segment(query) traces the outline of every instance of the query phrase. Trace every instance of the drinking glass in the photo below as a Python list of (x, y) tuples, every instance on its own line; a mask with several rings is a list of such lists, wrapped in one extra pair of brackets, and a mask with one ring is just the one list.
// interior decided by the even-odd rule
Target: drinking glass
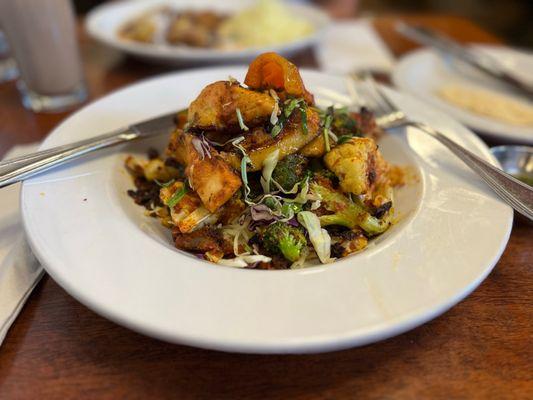
[(18, 72), (15, 61), (10, 55), (9, 51), (9, 47), (6, 40), (5, 36), (0, 29), (0, 83), (14, 79), (18, 76)]
[(77, 41), (75, 16), (70, 0), (0, 0), (0, 23), (6, 35), (19, 69), (20, 78), (17, 84), (25, 107), (38, 112), (43, 111), (61, 111), (85, 100), (87, 96)]

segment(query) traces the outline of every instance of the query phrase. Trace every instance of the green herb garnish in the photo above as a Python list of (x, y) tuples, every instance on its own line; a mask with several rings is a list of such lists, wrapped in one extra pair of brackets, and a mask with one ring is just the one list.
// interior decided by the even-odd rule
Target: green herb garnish
[(281, 131), (283, 127), (283, 124), (279, 121), (278, 120), (278, 124), (273, 127), (271, 131), (271, 135), (272, 137), (276, 137)]
[(305, 135), (308, 133), (307, 116), (307, 106), (304, 99), (300, 98), (293, 98), (285, 101), (283, 110), (276, 124), (272, 128), (270, 133), (272, 137), (276, 137), (279, 134), (290, 117), (295, 110), (299, 110), (301, 114), (302, 122), (302, 129)]
[(175, 182), (175, 179), (172, 179), (168, 181), (163, 183), (159, 181), (156, 179), (154, 179), (154, 182), (159, 186), (163, 188), (169, 187), (171, 185)]
[(349, 135), (343, 135), (338, 138), (337, 144), (341, 144), (345, 143), (353, 138), (355, 136)]
[(188, 182), (185, 182), (185, 183), (181, 189), (175, 192), (167, 202), (166, 205), (171, 209), (175, 207), (182, 199), (186, 194), (188, 192), (189, 188)]
[(329, 141), (329, 130), (331, 126), (332, 119), (332, 115), (326, 115), (324, 122), (323, 134), (325, 143), (325, 146), (326, 152), (329, 152), (331, 149)]

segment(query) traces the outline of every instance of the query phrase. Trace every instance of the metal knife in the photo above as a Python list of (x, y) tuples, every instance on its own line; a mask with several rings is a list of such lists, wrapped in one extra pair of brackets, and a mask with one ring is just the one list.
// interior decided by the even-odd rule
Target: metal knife
[(0, 162), (0, 188), (28, 178), (41, 172), (81, 157), (95, 151), (140, 139), (147, 138), (162, 134), (169, 134), (175, 126), (175, 118), (178, 111), (153, 118), (149, 120), (139, 122), (106, 134), (100, 135), (92, 138), (61, 146)]
[(510, 73), (499, 61), (488, 55), (481, 55), (462, 45), (450, 38), (436, 31), (420, 26), (414, 26), (401, 22), (396, 25), (396, 30), (413, 41), (435, 48), (469, 64), (486, 75), (498, 80), (517, 90), (523, 95), (530, 99), (533, 99), (533, 85), (523, 81)]

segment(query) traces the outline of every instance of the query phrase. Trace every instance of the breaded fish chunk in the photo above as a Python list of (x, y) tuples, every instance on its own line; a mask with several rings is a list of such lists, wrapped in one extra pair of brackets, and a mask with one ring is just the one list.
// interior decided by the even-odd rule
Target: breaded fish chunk
[(249, 129), (262, 124), (269, 119), (273, 111), (276, 101), (269, 94), (250, 90), (242, 87), (237, 83), (226, 81), (219, 81), (205, 87), (200, 94), (190, 105), (188, 111), (188, 117), (189, 129), (196, 130), (232, 130), (237, 131), (241, 130), (237, 116), (237, 109), (239, 109), (244, 123)]
[[(320, 133), (320, 119), (318, 113), (309, 107), (307, 110), (307, 131), (304, 130), (301, 121), (297, 121), (287, 124), (280, 133), (274, 138), (270, 135), (259, 128), (245, 135), (245, 139), (241, 144), (245, 148), (250, 161), (247, 171), (258, 171), (262, 169), (265, 160), (274, 150), (279, 150), (279, 158), (280, 160), (289, 155), (295, 153), (318, 136)], [(236, 169), (240, 169), (241, 155), (236, 153), (221, 153), (221, 156), (231, 165)]]
[(242, 182), (240, 177), (229, 164), (224, 161), (215, 149), (204, 143), (203, 148), (193, 141), (201, 140), (190, 134), (177, 129), (172, 135), (167, 151), (168, 155), (173, 157), (180, 163), (186, 166), (185, 173), (193, 190), (197, 193), (204, 205), (210, 212), (214, 212), (227, 202), (241, 186)]

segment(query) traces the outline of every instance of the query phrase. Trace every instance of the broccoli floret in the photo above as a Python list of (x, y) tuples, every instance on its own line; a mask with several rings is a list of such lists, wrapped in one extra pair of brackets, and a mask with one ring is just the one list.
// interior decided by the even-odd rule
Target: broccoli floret
[(303, 206), (299, 203), (287, 202), (282, 206), (281, 211), (281, 213), (286, 217), (294, 216), (296, 214), (301, 211), (302, 211)]
[(304, 179), (307, 173), (308, 158), (300, 154), (291, 154), (278, 162), (272, 174), (272, 178), (285, 190), (288, 191), (292, 189), (294, 185)]
[(323, 215), (319, 217), (322, 226), (335, 225), (343, 226), (352, 229), (358, 226), (364, 230), (368, 235), (375, 235), (383, 232), (390, 226), (390, 213), (387, 213), (384, 218), (380, 219), (373, 216), (358, 199), (354, 203), (347, 197), (341, 193), (321, 185), (314, 181), (310, 187), (311, 192), (320, 197), (322, 206), (327, 210), (333, 212), (333, 214)]
[(277, 221), (267, 227), (263, 234), (263, 245), (267, 251), (272, 254), (277, 254), (281, 253), (287, 260), (294, 262), (298, 260), (307, 245), (307, 241), (303, 232), (302, 229), (290, 225), (281, 221)]
[(309, 169), (313, 174), (313, 178), (315, 181), (328, 180), (332, 187), (338, 187), (339, 181), (338, 177), (324, 165), (323, 161), (319, 158), (312, 158), (309, 163)]
[(338, 110), (334, 113), (331, 126), (331, 130), (339, 137), (344, 136), (362, 136), (358, 126), (357, 122), (353, 116), (345, 110), (341, 109), (342, 110)]

